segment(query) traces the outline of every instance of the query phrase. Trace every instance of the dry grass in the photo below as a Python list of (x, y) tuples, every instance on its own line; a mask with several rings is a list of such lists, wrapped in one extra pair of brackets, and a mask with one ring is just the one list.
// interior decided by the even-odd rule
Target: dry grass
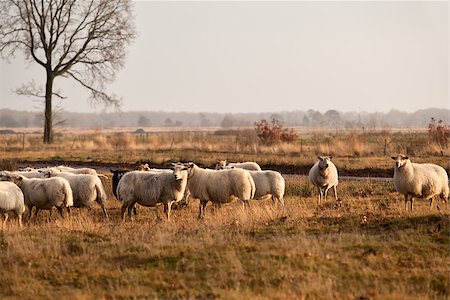
[(104, 220), (98, 207), (91, 213), (76, 210), (70, 219), (62, 220), (54, 214), (48, 222), (43, 214), (37, 223), (18, 228), (13, 219), (0, 234), (0, 298), (35, 298), (112, 299), (116, 298), (287, 299), (401, 299), (448, 298), (450, 294), (448, 271), (450, 266), (449, 253), (450, 234), (449, 211), (429, 210), (425, 202), (418, 201), (416, 210), (405, 212), (401, 196), (394, 192), (391, 182), (377, 181), (344, 181), (339, 186), (338, 193), (343, 202), (340, 207), (330, 198), (322, 206), (317, 206), (315, 192), (303, 176), (287, 176), (286, 210), (282, 212), (268, 201), (252, 201), (250, 211), (244, 212), (237, 203), (225, 205), (215, 211), (209, 205), (205, 220), (197, 220), (198, 201), (193, 201), (189, 207), (175, 211), (171, 223), (163, 220), (162, 208), (140, 208), (137, 221), (122, 223), (119, 218), (119, 202), (111, 197), (109, 181), (105, 182), (110, 198), (108, 204), (110, 219)]

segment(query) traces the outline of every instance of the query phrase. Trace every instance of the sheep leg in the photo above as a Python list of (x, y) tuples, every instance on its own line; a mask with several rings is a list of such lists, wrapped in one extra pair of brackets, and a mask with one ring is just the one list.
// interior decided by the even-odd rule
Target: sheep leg
[(100, 204), (105, 217), (106, 218), (108, 218), (107, 210), (106, 209), (104, 205), (105, 204)]
[(432, 199), (432, 196), (429, 200), (429, 210), (432, 210), (433, 197)]
[(171, 207), (173, 202), (171, 201), (167, 203), (164, 203), (164, 212), (166, 216), (168, 222), (169, 220), (170, 222), (170, 217)]
[(333, 186), (334, 196), (336, 201), (338, 201), (337, 193), (337, 189), (336, 186)]
[(199, 206), (199, 214), (198, 218), (201, 219), (204, 217), (205, 213), (205, 209), (208, 201), (202, 201), (201, 199)]
[(128, 216), (131, 221), (133, 221), (132, 215), (131, 211), (132, 212), (134, 205), (133, 203), (133, 205), (129, 205), (127, 210), (128, 212)]
[(8, 214), (6, 213), (4, 213), (4, 218), (2, 227), (5, 228), (8, 217)]
[(135, 205), (133, 205), (133, 210), (134, 216), (137, 216), (137, 206)]
[(407, 206), (409, 199), (408, 200), (408, 195), (405, 195), (404, 197), (405, 207), (405, 211), (407, 211)]
[(318, 186), (318, 191), (319, 195), (318, 202), (319, 206), (321, 203), (322, 193), (322, 189), (319, 187)]
[(122, 221), (125, 221), (125, 214), (127, 207), (128, 206), (124, 203), (121, 208)]
[(62, 219), (63, 218), (64, 219), (65, 218), (63, 212), (63, 208), (64, 207), (60, 206), (58, 207), (57, 208), (57, 209), (60, 214)]
[(410, 201), (410, 206), (412, 212), (413, 210), (413, 206), (414, 198), (415, 197), (411, 196)]
[(29, 212), (28, 218), (27, 219), (27, 223), (30, 222), (32, 216), (33, 206), (29, 207), (31, 206), (28, 206)]
[(23, 227), (22, 220), (22, 214), (18, 215), (17, 214), (18, 220), (19, 227)]

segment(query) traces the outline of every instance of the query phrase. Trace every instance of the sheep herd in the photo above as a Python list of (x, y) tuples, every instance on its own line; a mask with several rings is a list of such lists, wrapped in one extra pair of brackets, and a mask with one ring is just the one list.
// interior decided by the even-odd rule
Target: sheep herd
[[(136, 216), (136, 205), (149, 206), (163, 205), (166, 218), (170, 219), (172, 205), (188, 198), (199, 199), (199, 218), (204, 217), (207, 203), (222, 204), (239, 199), (245, 208), (251, 199), (264, 199), (270, 197), (284, 209), (285, 180), (279, 172), (270, 170), (262, 170), (256, 162), (230, 163), (220, 160), (213, 169), (202, 168), (194, 163), (173, 163), (171, 169), (151, 169), (147, 164), (134, 171), (122, 170), (113, 170), (112, 186), (113, 194), (121, 203), (121, 214), (123, 221), (127, 212), (131, 220), (133, 211)], [(36, 169), (28, 168), (17, 171), (0, 171), (0, 211), (4, 216), (3, 227), (8, 219), (8, 211), (16, 214), (20, 226), (22, 226), (22, 215), (28, 207), (28, 221), (41, 210), (51, 210), (55, 206), (64, 219), (65, 212), (69, 215), (71, 207), (86, 207), (90, 209), (95, 201), (99, 204), (106, 218), (108, 214), (105, 207), (107, 195), (100, 179), (103, 175), (90, 168), (72, 168), (64, 166)], [(413, 197), (420, 197), (429, 201), (431, 209), (433, 198), (438, 196), (447, 204), (449, 194), (448, 175), (444, 168), (434, 164), (413, 164), (407, 156), (400, 154), (392, 157), (394, 161), (394, 184), (397, 191), (404, 195), (406, 210), (408, 201), (413, 210)], [(318, 204), (327, 194), (328, 190), (333, 189), (335, 200), (339, 201), (337, 196), (338, 174), (337, 168), (329, 156), (319, 156), (307, 175), (310, 181), (318, 190)]]

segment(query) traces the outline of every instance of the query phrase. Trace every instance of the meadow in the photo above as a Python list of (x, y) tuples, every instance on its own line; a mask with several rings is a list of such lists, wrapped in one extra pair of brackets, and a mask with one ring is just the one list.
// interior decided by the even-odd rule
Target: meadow
[(213, 132), (166, 132), (138, 136), (127, 133), (88, 133), (68, 135), (49, 147), (32, 141), (33, 134), (0, 137), (1, 168), (14, 168), (29, 164), (70, 162), (97, 167), (101, 173), (109, 175), (109, 166), (133, 166), (142, 161), (161, 166), (170, 161), (196, 161), (208, 167), (218, 159), (241, 160), (254, 160), (265, 166), (271, 166), (290, 171), (285, 174), (286, 184), (285, 209), (272, 204), (270, 200), (253, 200), (247, 212), (236, 202), (217, 208), (208, 205), (205, 219), (197, 219), (198, 201), (194, 200), (185, 208), (174, 210), (170, 222), (165, 221), (161, 207), (151, 208), (140, 207), (136, 221), (123, 223), (120, 218), (120, 203), (112, 196), (111, 179), (102, 179), (109, 196), (107, 207), (110, 217), (104, 219), (98, 206), (91, 212), (74, 208), (70, 218), (62, 219), (54, 212), (52, 216), (42, 213), (38, 219), (20, 228), (12, 217), (0, 233), (0, 299), (26, 298), (113, 299), (148, 298), (159, 299), (447, 299), (450, 295), (450, 209), (441, 203), (430, 210), (426, 201), (418, 200), (414, 211), (405, 211), (403, 197), (396, 192), (390, 180), (370, 177), (342, 179), (338, 187), (339, 203), (331, 197), (318, 206), (316, 192), (303, 174), (305, 168), (312, 165), (317, 153), (331, 153), (338, 168), (360, 175), (375, 169), (392, 172), (392, 163), (389, 156), (398, 152), (409, 153), (417, 162), (430, 161), (449, 169), (449, 153), (428, 144), (425, 133), (390, 133), (387, 154), (381, 139), (383, 135), (350, 133), (340, 136), (329, 133), (302, 134), (298, 143), (282, 145), (260, 145), (247, 133), (224, 135)]

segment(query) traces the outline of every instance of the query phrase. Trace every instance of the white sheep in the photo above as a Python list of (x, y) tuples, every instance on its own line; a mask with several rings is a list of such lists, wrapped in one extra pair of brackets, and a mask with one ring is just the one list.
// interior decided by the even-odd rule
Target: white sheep
[(16, 214), (18, 218), (19, 226), (22, 227), (22, 215), (25, 211), (24, 196), (22, 192), (19, 187), (15, 184), (11, 182), (5, 181), (0, 181), (0, 213), (4, 214), (3, 226), (5, 226), (8, 218), (8, 214), (7, 213), (12, 211)]
[(43, 178), (43, 174), (42, 174), (37, 170), (32, 170), (28, 171), (18, 171), (10, 172), (15, 174), (17, 175), (20, 175), (27, 178)]
[(428, 163), (424, 164), (412, 163), (409, 158), (410, 157), (400, 154), (399, 155), (390, 157), (395, 161), (394, 170), (394, 184), (397, 191), (398, 192), (404, 195), (405, 203), (405, 211), (407, 208), (407, 202), (410, 201), (410, 207), (413, 211), (413, 197), (419, 197), (429, 200), (430, 208), (431, 210), (432, 206), (433, 197), (438, 196), (446, 203), (447, 203), (449, 195), (448, 176), (444, 168), (437, 165)]
[(70, 214), (70, 206), (73, 206), (73, 197), (72, 190), (69, 183), (66, 179), (57, 177), (53, 178), (29, 178), (6, 171), (0, 172), (0, 181), (10, 181), (15, 183), (23, 192), (25, 205), (29, 208), (30, 213), (28, 221), (32, 218), (32, 208), (36, 206), (36, 215), (40, 209), (50, 210), (55, 206), (58, 210), (63, 218), (63, 209), (67, 209)]
[(313, 165), (309, 172), (309, 179), (313, 185), (317, 187), (319, 193), (319, 197), (318, 204), (320, 204), (322, 199), (326, 198), (328, 190), (331, 188), (333, 188), (335, 200), (338, 201), (337, 192), (336, 188), (338, 184), (338, 172), (336, 167), (332, 161), (331, 162), (332, 157), (324, 156), (318, 156), (319, 160)]
[(94, 169), (90, 168), (74, 168), (62, 165), (54, 167), (56, 168), (62, 172), (77, 174), (88, 174), (101, 177), (108, 178), (108, 177), (102, 174), (96, 173), (98, 172)]
[(266, 196), (271, 195), (273, 202), (277, 201), (284, 206), (285, 181), (281, 174), (279, 172), (270, 170), (265, 170), (263, 171), (248, 171), (251, 175), (254, 181), (256, 189), (254, 197), (256, 199), (261, 199)]
[(105, 206), (107, 196), (102, 183), (99, 177), (94, 175), (86, 174), (77, 174), (62, 172), (55, 170), (48, 170), (44, 171), (41, 171), (47, 178), (52, 177), (60, 177), (66, 179), (69, 183), (72, 189), (73, 195), (73, 207), (86, 207), (90, 209), (93, 203), (97, 202), (101, 207), (106, 218), (108, 215)]
[(193, 163), (188, 163), (189, 170), (188, 181), (188, 187), (191, 197), (200, 200), (199, 213), (199, 218), (204, 217), (206, 204), (210, 201), (214, 203), (228, 203), (237, 198), (241, 200), (243, 204), (248, 204), (249, 200), (254, 198), (255, 192), (255, 183), (252, 177), (248, 171), (241, 169), (236, 169), (214, 170), (201, 168)]
[(242, 162), (230, 163), (225, 160), (219, 160), (221, 161), (217, 161), (215, 168), (217, 170), (223, 169), (238, 168), (248, 170), (257, 171), (261, 171), (261, 169), (259, 165), (255, 162)]
[(173, 164), (173, 169), (166, 171), (132, 171), (125, 173), (120, 180), (117, 187), (117, 197), (122, 203), (122, 219), (125, 220), (125, 211), (128, 210), (128, 215), (131, 220), (131, 211), (136, 203), (145, 206), (155, 206), (159, 203), (163, 203), (164, 207), (164, 211), (168, 220), (170, 220), (170, 213), (172, 204), (181, 200), (184, 195), (187, 183), (187, 167), (182, 164)]

